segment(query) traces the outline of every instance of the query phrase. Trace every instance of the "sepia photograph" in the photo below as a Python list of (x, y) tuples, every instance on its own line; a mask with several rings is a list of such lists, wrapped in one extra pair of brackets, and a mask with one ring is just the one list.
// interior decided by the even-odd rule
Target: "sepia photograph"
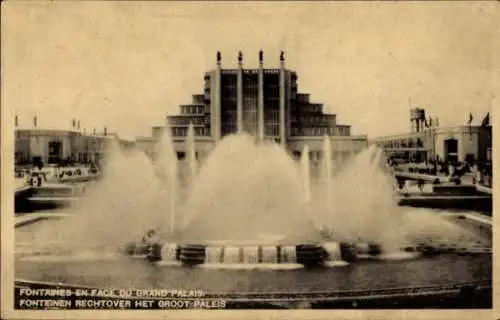
[(413, 308), (423, 312), (460, 312), (455, 316), (477, 318), (493, 314), (493, 125), (499, 85), (495, 61), (500, 55), (499, 2), (338, 2), (16, 1), (2, 1), (1, 63), (2, 145), (2, 319), (52, 318), (81, 319), (212, 317), (248, 318), (252, 311), (292, 312), (286, 317), (309, 318), (317, 311), (327, 318), (338, 317), (373, 318), (369, 312), (379, 312), (379, 318), (393, 318), (390, 313)]

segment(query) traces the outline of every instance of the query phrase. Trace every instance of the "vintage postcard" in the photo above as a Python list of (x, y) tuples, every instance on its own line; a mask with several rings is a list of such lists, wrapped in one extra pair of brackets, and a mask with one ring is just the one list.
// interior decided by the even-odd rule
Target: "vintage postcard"
[(6, 1), (2, 3), (1, 71), (2, 123), (2, 319), (262, 318), (345, 318), (368, 319), (417, 318), (493, 318), (493, 201), (494, 179), (493, 125), (498, 96), (499, 6), (494, 2), (344, 2)]

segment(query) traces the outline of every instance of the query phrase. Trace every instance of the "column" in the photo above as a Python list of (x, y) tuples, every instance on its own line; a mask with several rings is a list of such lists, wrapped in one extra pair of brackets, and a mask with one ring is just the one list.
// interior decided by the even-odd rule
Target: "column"
[(279, 117), (280, 121), (280, 144), (285, 147), (286, 141), (286, 120), (285, 115), (286, 101), (285, 72), (285, 67), (284, 54), (282, 50), (280, 57), (280, 84), (279, 88), (280, 92)]
[(259, 53), (259, 59), (258, 82), (258, 135), (260, 140), (263, 140), (265, 135), (264, 112), (264, 85), (263, 62), (263, 53), (262, 49)]
[(285, 125), (286, 123), (285, 129), (286, 135), (289, 135), (291, 131), (291, 120), (290, 122), (291, 114), (291, 106), (289, 100), (290, 102), (291, 96), (291, 82), (292, 84), (291, 78), (291, 74), (290, 72), (286, 72), (286, 93), (285, 97), (286, 101), (285, 108)]
[(242, 57), (242, 53), (240, 52), (239, 51), (238, 58), (237, 82), (237, 132), (242, 132), (244, 128), (243, 127), (243, 78)]
[(213, 138), (216, 143), (220, 140), (221, 136), (221, 99), (221, 57), (220, 52), (217, 52), (217, 65), (215, 70), (211, 72), (211, 128), (211, 133)]

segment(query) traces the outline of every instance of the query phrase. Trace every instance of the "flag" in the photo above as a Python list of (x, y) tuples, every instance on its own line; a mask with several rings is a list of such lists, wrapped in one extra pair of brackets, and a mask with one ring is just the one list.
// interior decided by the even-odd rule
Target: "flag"
[(18, 117), (16, 114), (15, 119), (15, 127), (18, 127)]
[(37, 116), (34, 116), (33, 121), (34, 127), (37, 127)]
[(76, 120), (74, 117), (72, 120), (72, 128), (75, 128), (76, 126)]
[(482, 127), (487, 126), (490, 124), (490, 114), (489, 111), (482, 121), (481, 125)]
[(104, 136), (107, 136), (107, 127), (104, 127)]
[(80, 130), (80, 122), (78, 119), (77, 124), (77, 129)]
[(471, 112), (469, 115), (468, 125), (469, 124), (470, 125), (471, 124), (473, 120), (473, 116)]

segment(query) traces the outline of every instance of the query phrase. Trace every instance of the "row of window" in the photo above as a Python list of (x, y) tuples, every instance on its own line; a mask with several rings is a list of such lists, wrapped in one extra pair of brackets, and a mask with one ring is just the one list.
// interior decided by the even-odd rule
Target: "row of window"
[[(186, 137), (188, 132), (188, 128), (186, 127), (173, 127), (172, 130), (172, 136), (177, 137)], [(206, 127), (195, 127), (194, 130), (195, 136), (210, 136), (210, 129)]]
[(70, 157), (73, 159), (71, 160), (75, 160), (78, 162), (83, 162), (94, 161), (98, 162), (102, 157), (102, 154), (98, 153), (93, 153), (95, 154), (89, 153), (78, 153), (76, 158), (76, 160), (74, 156)]
[(245, 97), (247, 96), (258, 97), (259, 92), (258, 88), (259, 90), (258, 86), (244, 86), (243, 89), (243, 96)]
[(302, 103), (309, 103), (309, 99), (310, 95), (308, 94), (296, 94), (296, 96), (297, 102)]
[(275, 123), (279, 124), (280, 120), (279, 115), (279, 110), (277, 111), (268, 111), (266, 110), (264, 114), (264, 122), (267, 123)]
[[(233, 98), (237, 96), (237, 84), (223, 84), (221, 88), (221, 95), (222, 99)], [(263, 91), (264, 97), (274, 99), (280, 99), (280, 85), (265, 85)], [(243, 85), (243, 95), (252, 95), (257, 96), (259, 91), (259, 85)], [(207, 99), (210, 95), (211, 90), (208, 84), (204, 88), (204, 99)], [(292, 86), (291, 91), (291, 98), (294, 99), (297, 97), (297, 88)], [(300, 103), (307, 103), (308, 99), (306, 100), (299, 100)], [(200, 100), (200, 104), (201, 103), (205, 102)]]
[(174, 117), (168, 117), (168, 123), (172, 125), (184, 125), (186, 126), (192, 123), (192, 124), (197, 125), (210, 124), (210, 117), (208, 116), (182, 117), (176, 116)]
[[(103, 154), (98, 152), (93, 153), (83, 152), (78, 152), (76, 155), (74, 154), (69, 157), (70, 160), (78, 162), (98, 161), (103, 158)], [(32, 161), (28, 154), (24, 152), (15, 152), (15, 163), (27, 163)], [(57, 159), (62, 160), (62, 154), (49, 154), (49, 159)]]
[(193, 115), (204, 114), (205, 112), (205, 106), (196, 106), (186, 105), (182, 105), (181, 108), (181, 114), (184, 115)]
[(237, 95), (237, 87), (235, 86), (223, 86), (221, 89), (221, 97), (224, 101), (224, 99), (229, 99), (231, 98), (236, 99)]
[(258, 70), (256, 69), (244, 69), (243, 72), (243, 74), (258, 74)]
[(305, 128), (292, 128), (291, 130), (292, 136), (322, 136), (326, 135), (343, 136), (349, 136), (349, 131), (347, 127), (309, 127)]
[(258, 87), (259, 83), (258, 75), (251, 75), (253, 76), (248, 75), (244, 75), (243, 78), (243, 86), (253, 86)]
[(280, 132), (279, 132), (280, 127), (279, 124), (272, 124), (266, 123), (265, 125), (264, 134), (267, 136), (279, 136)]
[(317, 125), (333, 124), (333, 119), (334, 118), (323, 115), (319, 116), (307, 116), (299, 117), (299, 121), (304, 124)]
[(323, 105), (319, 104), (308, 104), (300, 106), (299, 105), (300, 110), (302, 110), (306, 112), (315, 113), (322, 113), (323, 111)]
[[(224, 86), (221, 91), (221, 99), (228, 99), (233, 98), (234, 100), (237, 96), (237, 86)], [(272, 86), (270, 87), (266, 87), (263, 92), (264, 97), (270, 99), (280, 99), (280, 88), (277, 86)], [(259, 92), (259, 88), (256, 86), (243, 86), (243, 96), (249, 96), (258, 97)]]
[(264, 74), (275, 75), (279, 74), (280, 70), (281, 69), (264, 69), (263, 72)]
[(280, 97), (280, 87), (278, 86), (266, 86), (264, 89), (264, 96), (271, 99), (279, 99)]
[(243, 101), (243, 112), (249, 112), (249, 111), (253, 112), (257, 114), (258, 110), (258, 99), (246, 98)]
[(378, 144), (379, 146), (387, 149), (408, 148), (423, 148), (424, 146), (423, 142), (421, 138), (410, 138), (408, 139), (404, 139), (394, 140), (383, 142), (379, 142)]
[[(333, 160), (340, 159), (352, 156), (356, 154), (358, 152), (354, 151), (332, 151), (331, 154), (331, 159)], [(324, 151), (309, 151), (309, 159), (313, 161), (318, 161), (323, 159), (324, 155)], [(292, 151), (292, 155), (295, 159), (299, 159), (302, 155), (302, 151)]]

